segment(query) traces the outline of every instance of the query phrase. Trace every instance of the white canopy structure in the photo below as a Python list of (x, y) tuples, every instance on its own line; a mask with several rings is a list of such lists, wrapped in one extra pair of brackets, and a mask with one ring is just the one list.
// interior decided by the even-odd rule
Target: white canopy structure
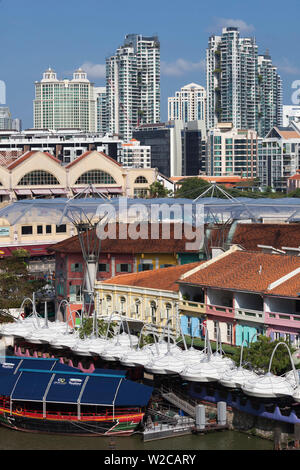
[(247, 395), (260, 398), (278, 398), (287, 396), (292, 397), (295, 393), (295, 385), (292, 384), (290, 380), (283, 376), (277, 376), (271, 373), (271, 367), (274, 355), (279, 345), (284, 345), (288, 350), (292, 366), (295, 379), (295, 384), (299, 384), (299, 377), (294, 365), (291, 353), (286, 343), (280, 342), (275, 347), (273, 351), (270, 359), (268, 372), (264, 375), (253, 379), (247, 382), (241, 387), (243, 392)]
[(224, 373), (220, 378), (219, 383), (225, 387), (236, 389), (240, 389), (247, 381), (254, 380), (258, 378), (258, 374), (252, 371), (246, 369), (242, 367), (242, 361), (244, 344), (247, 340), (243, 340), (241, 348), (240, 359), (239, 367), (227, 370)]

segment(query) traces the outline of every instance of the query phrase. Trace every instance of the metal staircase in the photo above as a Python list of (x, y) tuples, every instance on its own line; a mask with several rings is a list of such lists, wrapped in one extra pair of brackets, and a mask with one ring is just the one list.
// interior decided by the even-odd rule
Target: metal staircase
[(190, 416), (195, 419), (196, 415), (195, 408), (197, 404), (198, 403), (186, 397), (187, 396), (183, 396), (183, 394), (176, 390), (176, 392), (164, 386), (163, 385), (160, 389), (161, 394), (163, 398), (178, 408), (182, 410), (188, 414)]

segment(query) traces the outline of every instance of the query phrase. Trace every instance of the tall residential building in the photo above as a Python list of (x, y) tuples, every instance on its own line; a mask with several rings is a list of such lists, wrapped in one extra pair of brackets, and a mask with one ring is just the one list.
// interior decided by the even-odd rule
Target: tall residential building
[(273, 66), (271, 57), (267, 51), (266, 54), (258, 56), (258, 87), (259, 91), (258, 102), (258, 131), (260, 136), (265, 137), (274, 125), (282, 126), (282, 84), (281, 79), (277, 71), (277, 67)]
[(213, 36), (209, 38), (209, 43), (206, 56), (207, 66), (207, 91), (208, 127), (213, 128), (219, 122), (231, 122), (237, 128), (245, 128), (256, 129), (257, 71), (257, 46), (253, 38), (240, 38), (239, 29), (234, 27), (223, 28), (221, 36)]
[(34, 129), (51, 129), (55, 130), (67, 128), (70, 129), (79, 129), (88, 132), (96, 132), (96, 104), (94, 88), (94, 84), (87, 79), (87, 74), (81, 69), (76, 70), (73, 75), (73, 79), (58, 80), (57, 75), (50, 67), (43, 75), (43, 79), (39, 82), (35, 82), (34, 119)]
[(294, 122), (288, 127), (273, 127), (265, 138), (263, 139), (259, 154), (258, 174), (262, 187), (270, 187), (275, 190), (285, 192), (288, 186), (288, 179), (295, 174), (300, 167), (300, 130)]
[(156, 36), (150, 37), (134, 34), (130, 34), (125, 37), (124, 45), (118, 48), (115, 54), (106, 60), (107, 115), (109, 132), (119, 134), (121, 138), (128, 141), (132, 138), (132, 130), (140, 124), (155, 123), (160, 122), (160, 43)]
[(104, 135), (108, 132), (107, 109), (107, 102), (106, 87), (95, 87), (94, 90), (95, 90), (96, 110), (96, 132)]
[(0, 130), (8, 130), (12, 129), (12, 119), (10, 111), (8, 107), (5, 107), (1, 106), (0, 109)]
[(258, 56), (258, 47), (254, 38), (242, 38), (237, 27), (223, 28), (221, 36), (210, 36), (206, 56), (207, 100), (207, 125), (209, 129), (214, 128), (218, 122), (231, 122), (237, 129), (249, 129), (256, 130), (262, 138), (275, 125), (281, 125), (282, 86), (280, 77), (277, 73), (277, 69), (272, 64), (270, 55)]
[(232, 123), (219, 123), (215, 128), (208, 131), (206, 153), (207, 171), (207, 175), (216, 176), (225, 176), (234, 175), (249, 178), (255, 178), (257, 175), (257, 164), (260, 141), (256, 131), (252, 130), (240, 130), (235, 128)]
[(151, 168), (151, 146), (146, 146), (140, 145), (140, 142), (135, 139), (132, 139), (128, 142), (122, 144), (121, 151), (119, 155), (118, 162), (125, 168), (129, 167), (138, 168)]
[(16, 118), (12, 120), (12, 129), (18, 132), (21, 132), (22, 130), (22, 120), (18, 118)]
[(220, 102), (221, 90), (220, 86), (221, 76), (221, 70), (220, 66), (221, 62), (221, 55), (220, 46), (221, 36), (211, 36), (209, 39), (209, 43), (206, 52), (206, 91), (207, 95), (206, 108), (207, 112), (206, 117), (206, 123), (208, 129), (214, 128), (217, 124), (221, 111)]
[(206, 116), (206, 92), (205, 88), (200, 85), (193, 83), (191, 83), (181, 88), (181, 90), (176, 92), (174, 97), (168, 97), (168, 120), (181, 120), (185, 122), (196, 121), (203, 121), (205, 124)]

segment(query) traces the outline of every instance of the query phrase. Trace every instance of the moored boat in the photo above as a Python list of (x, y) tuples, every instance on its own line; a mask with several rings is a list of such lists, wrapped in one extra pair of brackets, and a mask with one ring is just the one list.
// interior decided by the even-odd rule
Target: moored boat
[(56, 434), (66, 434), (90, 436), (111, 435), (128, 435), (134, 432), (143, 419), (144, 414), (152, 393), (152, 388), (126, 379), (124, 371), (97, 370), (93, 373), (84, 373), (53, 360), (36, 360), (34, 368), (27, 368), (26, 362), (18, 362), (10, 359), (6, 366), (0, 370), (0, 423), (12, 429), (32, 432)]

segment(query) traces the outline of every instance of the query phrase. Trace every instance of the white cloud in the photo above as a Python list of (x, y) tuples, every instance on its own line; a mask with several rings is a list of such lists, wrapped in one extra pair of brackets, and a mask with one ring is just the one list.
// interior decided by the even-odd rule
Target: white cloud
[(241, 33), (250, 33), (254, 31), (255, 27), (251, 24), (247, 24), (244, 20), (240, 19), (234, 19), (222, 18), (218, 17), (220, 18), (215, 18), (214, 23), (209, 29), (209, 31), (215, 33), (213, 34), (217, 34), (222, 28), (229, 27), (235, 27), (239, 29)]
[(289, 75), (299, 75), (300, 73), (300, 67), (294, 65), (286, 58), (285, 57), (282, 61), (281, 65), (278, 65), (279, 70)]
[(90, 62), (85, 62), (82, 66), (81, 64), (81, 68), (87, 73), (88, 77), (95, 78), (105, 78), (106, 76), (106, 68), (105, 64), (94, 64)]
[[(161, 72), (163, 75), (174, 76), (178, 76), (183, 75), (188, 72), (195, 70), (205, 70), (205, 59), (198, 62), (193, 62), (180, 58), (173, 62), (169, 62), (161, 61)], [(106, 78), (106, 68), (105, 64), (94, 64), (90, 62), (86, 62), (80, 66), (87, 74), (89, 78)]]
[(185, 60), (186, 59), (179, 58), (174, 62), (170, 62), (170, 63), (162, 61), (161, 62), (161, 72), (163, 75), (174, 76), (179, 76), (183, 75), (188, 72), (190, 72), (196, 70), (205, 70), (205, 60), (202, 60), (198, 62), (193, 62)]

